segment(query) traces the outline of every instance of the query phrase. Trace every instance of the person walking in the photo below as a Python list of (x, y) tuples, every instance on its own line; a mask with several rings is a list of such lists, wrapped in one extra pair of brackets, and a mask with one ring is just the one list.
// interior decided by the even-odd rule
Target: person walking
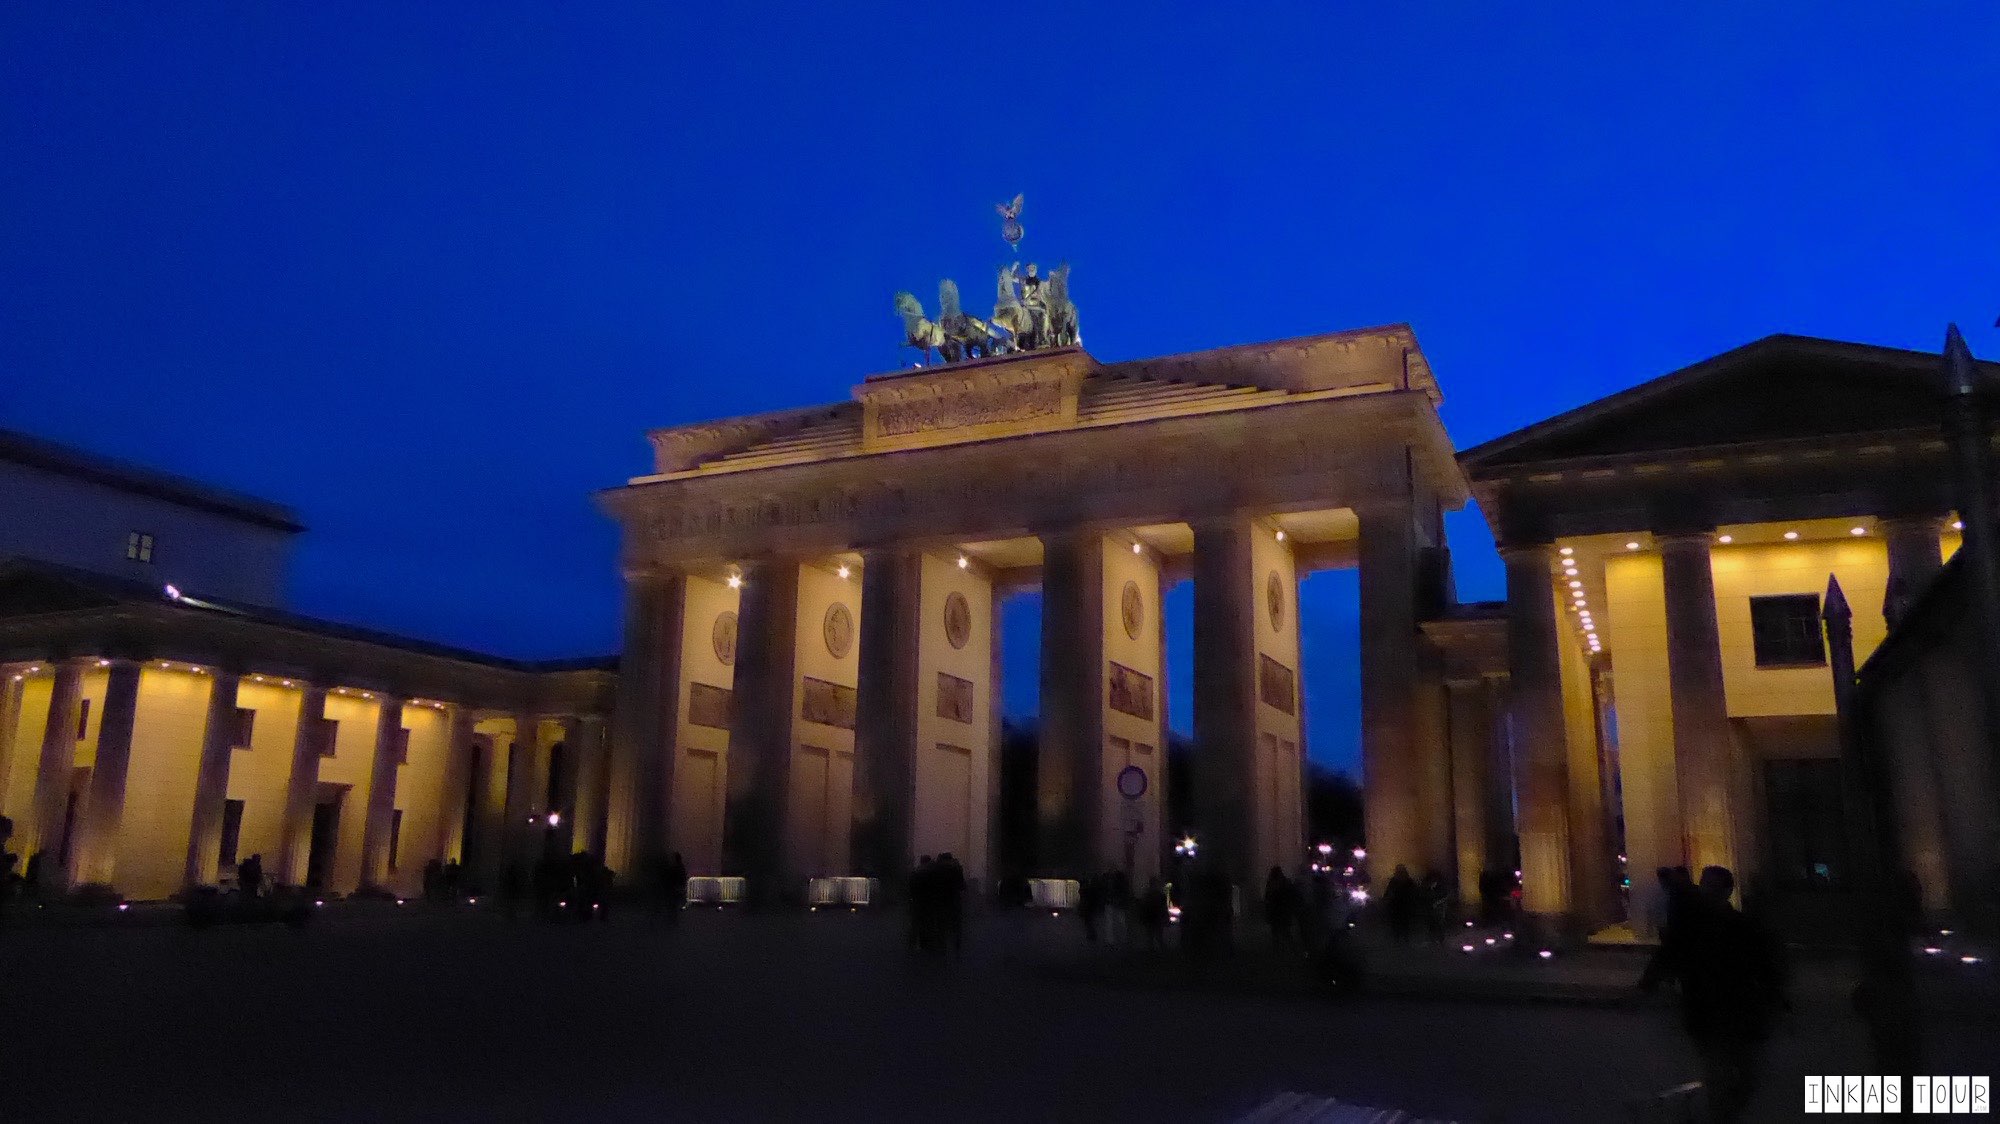
[(964, 900), (968, 884), (963, 868), (951, 852), (944, 852), (939, 857), (933, 885), (935, 919), (938, 946), (956, 955), (962, 954), (964, 923)]
[(1679, 982), (1683, 1024), (1698, 1055), (1712, 1115), (1721, 1122), (1741, 1119), (1755, 1094), (1760, 1073), (1763, 1046), (1777, 1011), (1788, 1008), (1784, 965), (1776, 940), (1760, 923), (1737, 910), (1730, 902), (1736, 879), (1726, 867), (1705, 866), (1694, 889), (1674, 889), (1662, 943), (1638, 984), (1647, 993), (1665, 978)]
[(667, 923), (671, 926), (678, 925), (687, 900), (689, 878), (686, 864), (679, 851), (671, 851), (660, 866), (660, 902), (666, 913)]
[(1396, 944), (1405, 945), (1409, 943), (1418, 908), (1418, 886), (1405, 865), (1398, 864), (1384, 889), (1383, 904), (1390, 925), (1392, 937)]

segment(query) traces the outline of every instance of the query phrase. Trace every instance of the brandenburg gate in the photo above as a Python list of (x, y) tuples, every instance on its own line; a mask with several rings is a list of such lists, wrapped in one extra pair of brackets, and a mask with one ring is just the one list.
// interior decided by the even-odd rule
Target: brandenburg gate
[[(1303, 575), (1328, 568), (1359, 568), (1363, 755), (1372, 868), (1423, 867), (1428, 814), (1419, 789), (1444, 747), (1419, 738), (1419, 619), (1449, 595), (1441, 515), (1464, 504), (1468, 489), (1436, 410), (1441, 395), (1410, 328), (1395, 326), (1117, 363), (1098, 363), (1077, 344), (989, 354), (870, 376), (837, 404), (653, 431), (653, 471), (600, 495), (622, 526), (627, 595), (624, 659), (609, 792), (607, 863), (628, 872), (673, 849), (694, 874), (744, 875), (753, 897), (798, 898), (813, 876), (901, 876), (919, 855), (953, 852), (973, 877), (992, 876), (1000, 720), (1000, 598), (1036, 586), (1042, 594), (1040, 754), (1036, 875), (1073, 877), (1128, 865), (1139, 879), (1158, 871), (1167, 831), (1185, 830), (1244, 887), (1302, 859), (1304, 726), (1296, 591)], [(1194, 823), (1164, 824), (1167, 714), (1161, 595), (1181, 580), (1194, 581)]]

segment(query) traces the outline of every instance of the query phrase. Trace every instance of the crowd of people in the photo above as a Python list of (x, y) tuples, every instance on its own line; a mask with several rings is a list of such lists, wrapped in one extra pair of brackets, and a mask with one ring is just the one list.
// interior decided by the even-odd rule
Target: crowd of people
[(530, 867), (520, 863), (509, 864), (502, 872), (501, 899), (508, 918), (514, 919), (525, 904), (530, 915), (552, 921), (609, 921), (615, 877), (597, 855), (582, 850), (567, 855), (560, 848), (550, 847)]

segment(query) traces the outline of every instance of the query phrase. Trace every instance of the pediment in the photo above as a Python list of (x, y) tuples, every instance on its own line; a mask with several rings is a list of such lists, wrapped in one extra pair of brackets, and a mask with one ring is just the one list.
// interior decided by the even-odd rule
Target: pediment
[[(1791, 336), (1772, 336), (1468, 450), (1459, 457), (1468, 474), (1478, 478), (1500, 469), (1550, 462), (1934, 428), (1941, 424), (1937, 355)], [(1980, 364), (1993, 386), (2000, 387), (2000, 364)]]

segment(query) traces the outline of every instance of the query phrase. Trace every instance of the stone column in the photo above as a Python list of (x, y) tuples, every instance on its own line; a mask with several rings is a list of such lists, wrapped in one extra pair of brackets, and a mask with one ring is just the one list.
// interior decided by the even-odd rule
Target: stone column
[(1944, 520), (1941, 515), (1883, 518), (1881, 526), (1887, 549), (1889, 574), (1883, 612), (1891, 629), (1897, 625), (1908, 605), (1918, 597), (1942, 568), (1941, 532)]
[(1742, 886), (1751, 872), (1738, 868), (1733, 788), (1735, 751), (1728, 718), (1710, 554), (1710, 534), (1705, 531), (1660, 536), (1668, 649), (1669, 681), (1678, 791), (1691, 868), (1696, 874), (1708, 864), (1730, 867)]
[(1485, 850), (1487, 869), (1506, 871), (1514, 868), (1516, 840), (1514, 786), (1515, 768), (1510, 731), (1511, 694), (1509, 677), (1489, 675), (1484, 682), (1484, 701), (1488, 734), (1484, 821), (1486, 826)]
[(442, 861), (464, 861), (464, 836), (470, 788), (474, 770), (476, 716), (469, 706), (454, 705), (451, 710), (447, 739), (446, 756), (441, 783), (440, 810), (436, 851)]
[[(15, 749), (20, 742), (17, 729), (20, 722), (22, 701), (25, 694), (25, 677), (17, 666), (0, 665), (0, 808), (6, 807), (6, 800), (13, 771)], [(19, 846), (24, 841), (16, 840), (11, 846)]]
[(1479, 902), (1479, 875), (1497, 858), (1489, 851), (1488, 796), (1490, 788), (1490, 749), (1493, 739), (1481, 681), (1456, 679), (1446, 682), (1451, 775), (1451, 806), (1459, 899), (1468, 912)]
[(1384, 883), (1398, 865), (1406, 865), (1414, 876), (1422, 876), (1424, 866), (1423, 799), (1420, 788), (1423, 771), (1417, 739), (1418, 636), (1416, 614), (1418, 547), (1413, 511), (1407, 503), (1393, 503), (1361, 509), (1359, 544), (1362, 750), (1369, 869), (1377, 885)]
[(319, 722), (324, 719), (326, 689), (318, 684), (304, 684), (301, 689), (301, 699), (293, 740), (278, 856), (270, 875), (275, 883), (300, 885), (306, 873), (318, 786), (320, 759), (317, 731)]
[(75, 768), (77, 711), (82, 695), (83, 662), (71, 660), (56, 664), (39, 756), (34, 793), (34, 815), (32, 827), (21, 835), (33, 843), (25, 852), (30, 859), (37, 852), (44, 856), (42, 876), (47, 886), (59, 876), (54, 863), (62, 848), (66, 810)]
[(788, 838), (790, 784), (796, 708), (799, 563), (789, 559), (772, 559), (745, 565), (741, 586), (724, 834), (724, 867), (746, 877), (746, 895), (752, 905), (802, 898), (806, 887), (794, 873)]
[(1535, 917), (1544, 937), (1558, 928), (1571, 907), (1568, 814), (1568, 756), (1552, 573), (1547, 545), (1503, 547), (1508, 589), (1508, 648), (1511, 677), (1513, 749), (1524, 910)]
[(1257, 613), (1253, 568), (1253, 525), (1246, 517), (1203, 521), (1194, 525), (1194, 717), (1196, 748), (1193, 762), (1196, 832), (1202, 855), (1218, 859), (1251, 899), (1261, 892), (1261, 873), (1254, 868), (1260, 838), (1256, 821), (1257, 687), (1255, 660)]
[(605, 718), (601, 715), (587, 714), (572, 720), (573, 730), (570, 742), (576, 780), (572, 812), (574, 847), (600, 856), (604, 846), (604, 814), (608, 776), (608, 761)]
[(70, 883), (112, 885), (124, 810), (141, 675), (139, 664), (125, 660), (113, 660), (110, 670), (88, 795), (80, 814), (78, 837), (70, 850)]
[(999, 854), (1002, 835), (1001, 814), (1002, 748), (1004, 737), (1002, 614), (1004, 592), (997, 582), (992, 587), (989, 606), (989, 694), (987, 743), (988, 773), (986, 820), (987, 842), (984, 872), (975, 872), (974, 877), (984, 879), (979, 888), (988, 892), (996, 886), (1002, 873)]
[(1112, 856), (1097, 853), (1105, 814), (1103, 784), (1105, 669), (1103, 628), (1104, 608), (1103, 543), (1095, 532), (1061, 532), (1043, 535), (1043, 607), (1041, 657), (1041, 724), (1038, 769), (1039, 863), (1044, 873), (1062, 877), (1082, 877), (1115, 864)]
[(514, 717), (515, 729), (506, 758), (506, 779), (502, 837), (506, 861), (520, 865), (524, 878), (529, 874), (540, 851), (543, 829), (541, 821), (545, 775), (542, 765), (539, 716), (523, 712)]
[(666, 816), (672, 790), (679, 697), (681, 640), (686, 597), (685, 576), (644, 572), (627, 575), (624, 637), (606, 791), (604, 862), (630, 884), (643, 884), (647, 866), (664, 853)]
[(1414, 709), (1416, 735), (1413, 746), (1417, 759), (1415, 804), (1421, 826), (1421, 868), (1411, 868), (1419, 876), (1432, 871), (1450, 880), (1457, 866), (1456, 823), (1456, 777), (1453, 769), (1451, 719), (1447, 686), (1444, 680), (1441, 654), (1420, 645)]
[(191, 887), (213, 884), (217, 881), (220, 846), (233, 753), (236, 749), (239, 730), (237, 703), (240, 678), (237, 672), (218, 668), (211, 671), (211, 691), (206, 712), (202, 747), (197, 769), (188, 845), (184, 866), (184, 885)]
[(880, 879), (885, 896), (901, 897), (904, 876), (915, 862), (912, 839), (916, 784), (915, 767), (920, 621), (921, 554), (905, 547), (886, 547), (865, 551), (858, 635), (859, 651), (854, 795), (851, 851), (858, 871)]
[(407, 735), (403, 725), (404, 701), (399, 698), (383, 694), (378, 700), (378, 713), (363, 834), (360, 883), (364, 886), (388, 887), (391, 875), (390, 854), (400, 766)]

